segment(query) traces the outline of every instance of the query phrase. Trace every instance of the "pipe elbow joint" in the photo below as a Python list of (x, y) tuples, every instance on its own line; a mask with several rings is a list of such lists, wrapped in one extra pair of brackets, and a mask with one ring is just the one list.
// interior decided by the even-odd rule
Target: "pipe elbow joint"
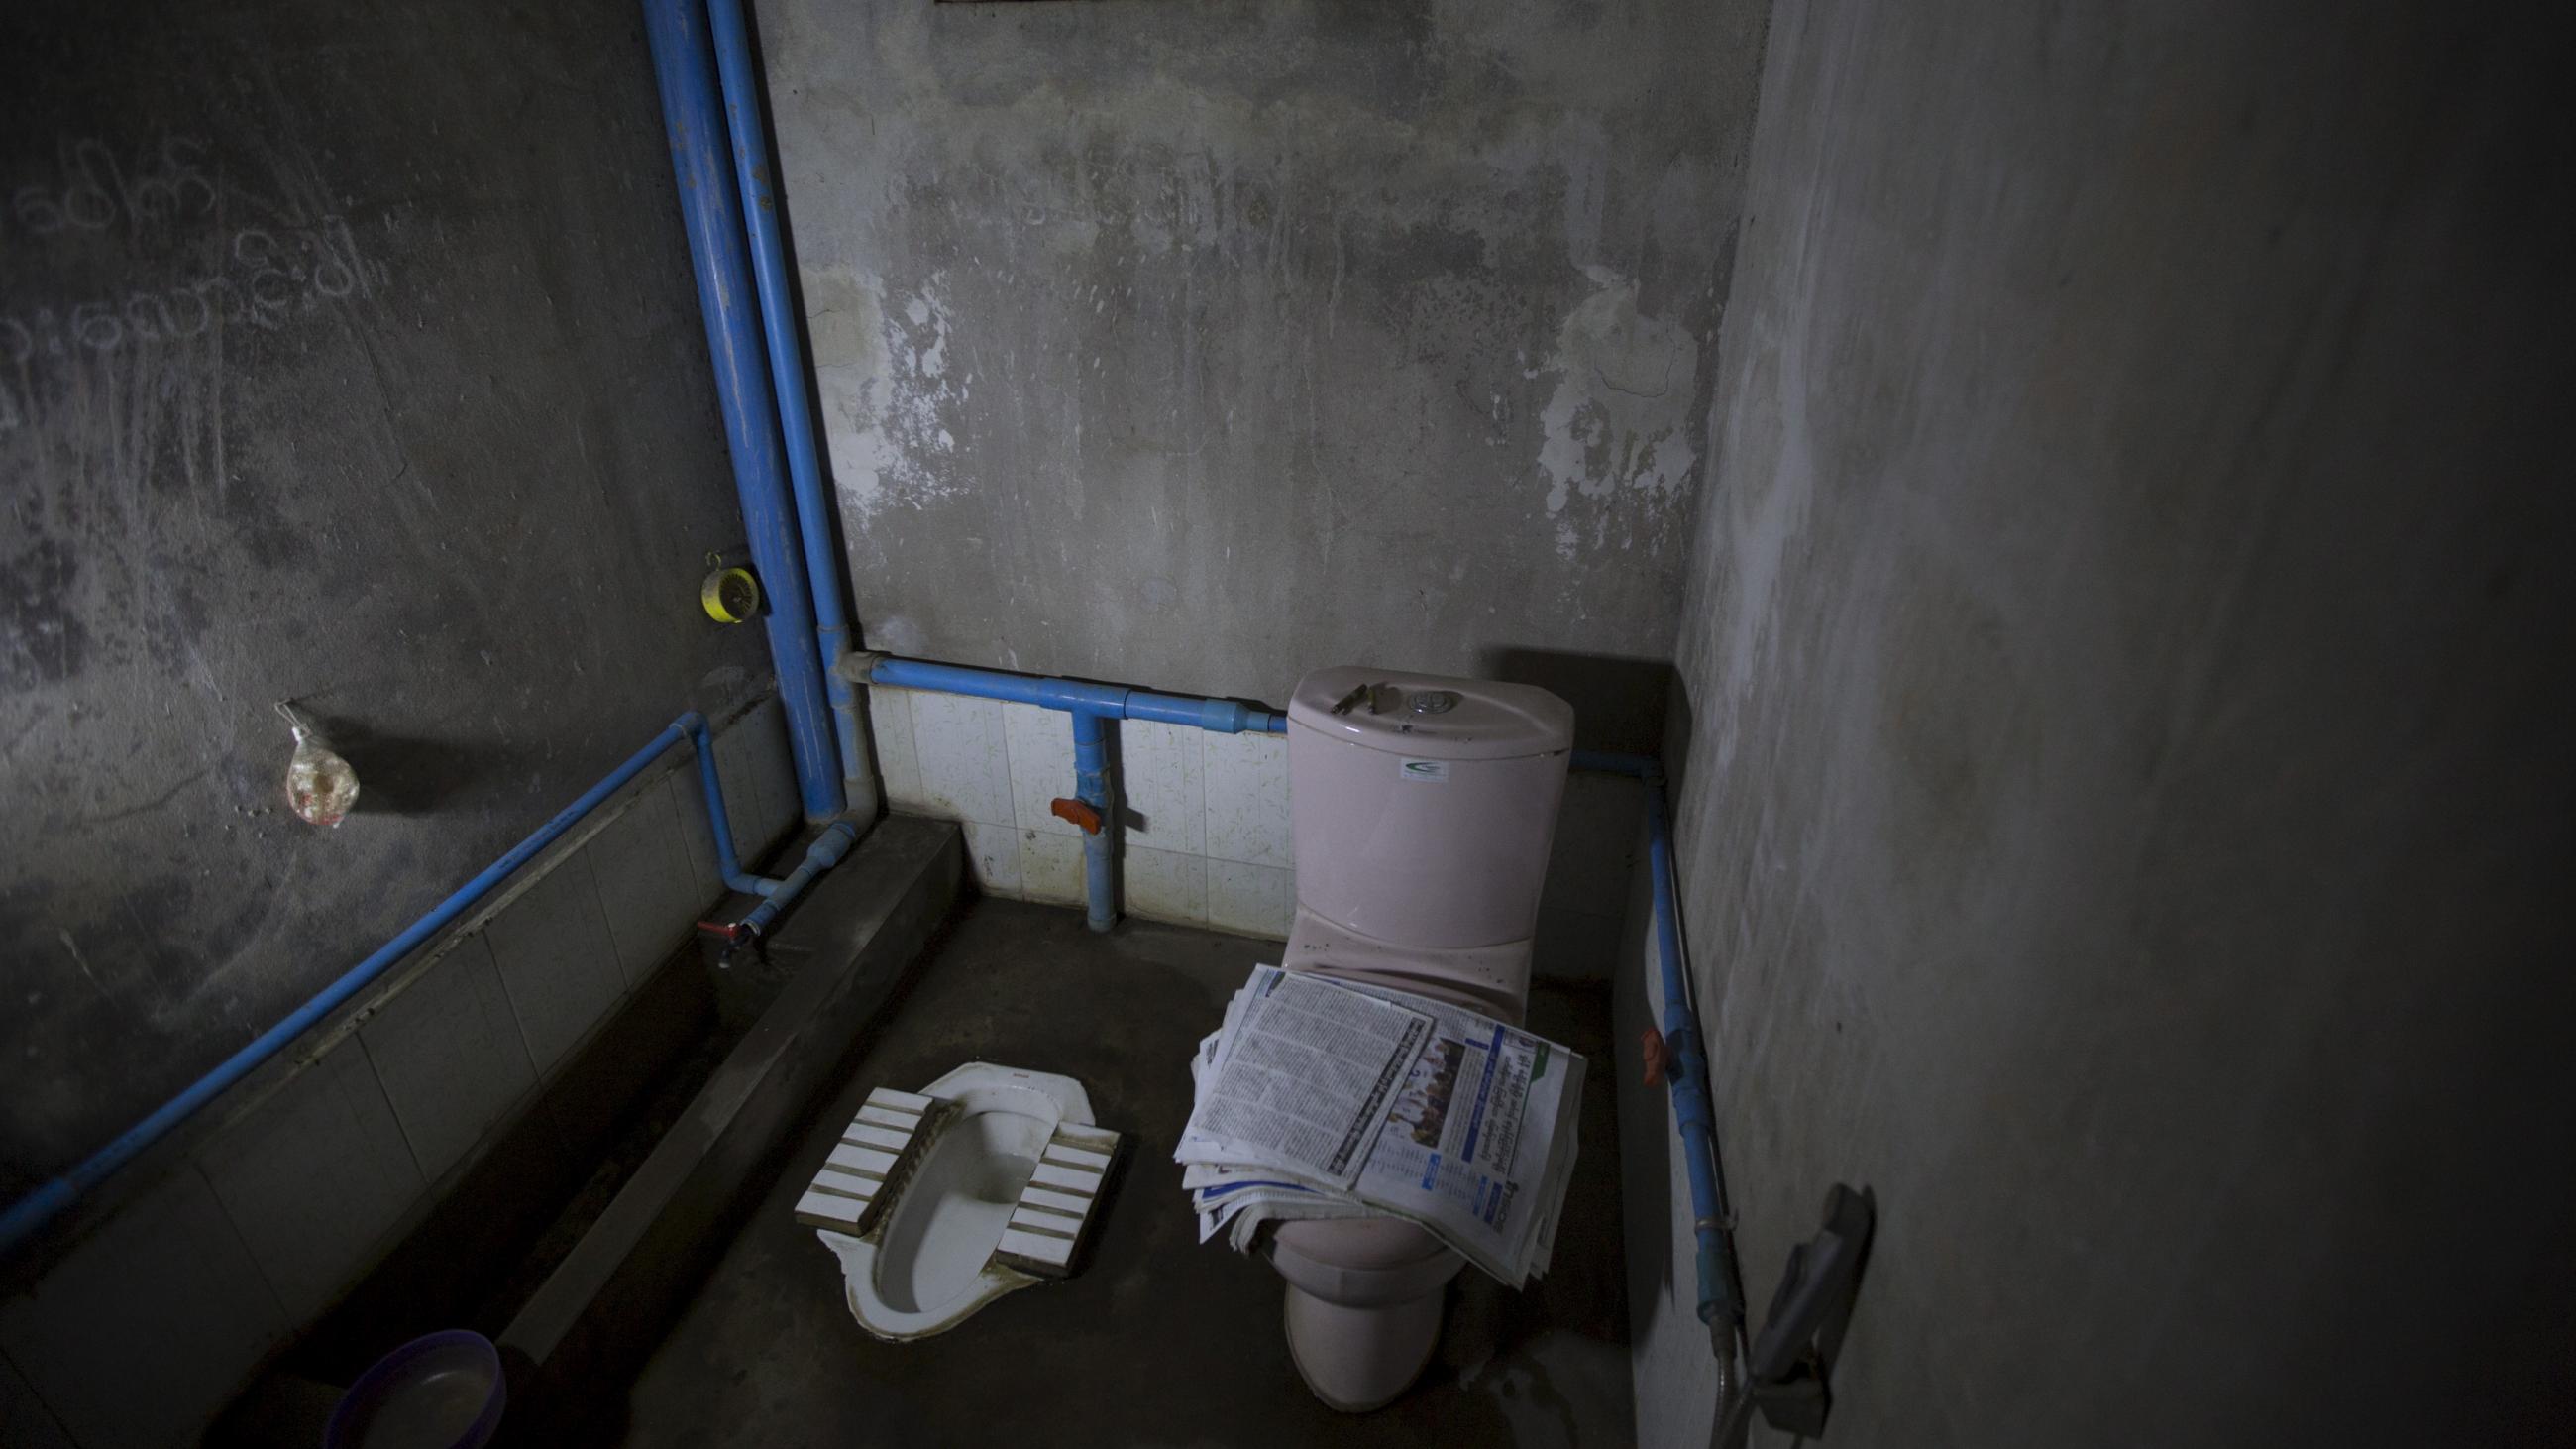
[(1210, 699), (1203, 702), (1200, 711), (1199, 727), (1205, 731), (1225, 733), (1269, 733), (1284, 732), (1284, 728), (1274, 727), (1274, 721), (1284, 718), (1231, 700)]

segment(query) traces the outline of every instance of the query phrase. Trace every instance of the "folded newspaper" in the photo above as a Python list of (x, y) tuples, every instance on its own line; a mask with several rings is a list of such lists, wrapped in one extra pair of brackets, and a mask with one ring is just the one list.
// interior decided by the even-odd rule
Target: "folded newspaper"
[(1175, 1155), (1199, 1215), (1202, 1242), (1225, 1230), (1237, 1251), (1249, 1249), (1261, 1224), (1280, 1220), (1394, 1215), (1416, 1221), (1498, 1280), (1516, 1287), (1545, 1269), (1575, 1156), (1584, 1060), (1564, 1047), (1475, 1012), (1373, 984), (1329, 979), (1263, 966), (1231, 998), (1220, 1029), (1203, 1040), (1193, 1061), (1197, 1099)]

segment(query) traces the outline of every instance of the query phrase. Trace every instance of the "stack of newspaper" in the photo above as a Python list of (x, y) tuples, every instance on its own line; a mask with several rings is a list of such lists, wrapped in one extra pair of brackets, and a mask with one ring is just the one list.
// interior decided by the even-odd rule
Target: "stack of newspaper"
[(1202, 1242), (1225, 1230), (1237, 1251), (1249, 1248), (1260, 1225), (1277, 1220), (1392, 1215), (1413, 1219), (1501, 1282), (1517, 1287), (1545, 1269), (1575, 1155), (1584, 1060), (1566, 1048), (1471, 1011), (1372, 984), (1328, 979), (1259, 966), (1229, 1003), (1221, 1029), (1203, 1040), (1193, 1063), (1197, 1101), (1175, 1156), (1199, 1214)]

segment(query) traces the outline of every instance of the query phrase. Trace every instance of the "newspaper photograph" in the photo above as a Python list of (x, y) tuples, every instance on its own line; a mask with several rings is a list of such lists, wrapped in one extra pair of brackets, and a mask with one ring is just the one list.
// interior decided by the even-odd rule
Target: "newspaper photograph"
[(1541, 1224), (1552, 1228), (1553, 1207), (1573, 1163), (1574, 1105), (1579, 1104), (1583, 1059), (1561, 1046), (1471, 1011), (1364, 983), (1346, 982), (1348, 989), (1400, 1002), (1433, 1017), (1433, 1033), (1394, 1104), (1356, 1185), (1362, 1200), (1432, 1226), (1457, 1249), (1504, 1282), (1517, 1284), (1526, 1276)]

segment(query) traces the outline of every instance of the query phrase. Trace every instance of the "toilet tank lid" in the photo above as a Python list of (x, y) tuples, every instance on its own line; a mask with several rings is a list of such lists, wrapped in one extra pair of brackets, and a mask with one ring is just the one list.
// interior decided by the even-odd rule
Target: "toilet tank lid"
[(1447, 760), (1503, 759), (1551, 753), (1571, 748), (1574, 718), (1572, 707), (1553, 693), (1535, 686), (1352, 666), (1338, 666), (1311, 671), (1295, 687), (1287, 712), (1292, 723), (1339, 740), (1410, 757)]

